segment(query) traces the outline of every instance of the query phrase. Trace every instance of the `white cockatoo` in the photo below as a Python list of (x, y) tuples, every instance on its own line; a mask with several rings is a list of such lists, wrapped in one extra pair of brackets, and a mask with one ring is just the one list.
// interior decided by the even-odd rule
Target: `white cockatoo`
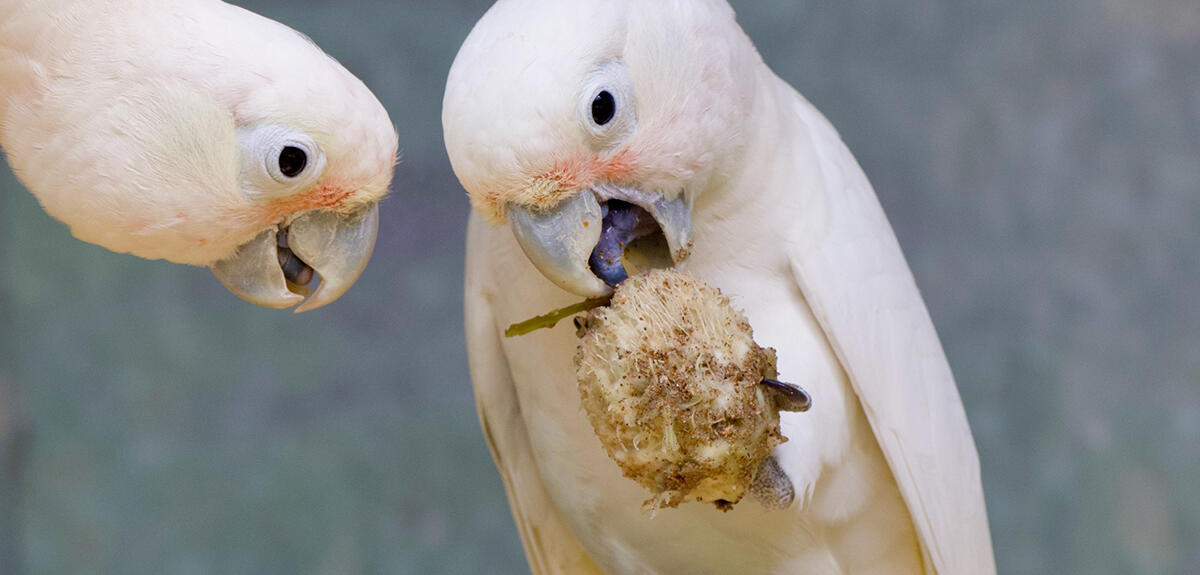
[[(926, 308), (872, 187), (833, 127), (814, 107), (768, 69), (724, 0), (499, 0), (472, 30), (449, 73), (443, 112), (445, 139), (454, 170), (473, 201), (466, 267), (466, 328), (479, 414), (534, 573), (929, 573), (975, 575), (995, 573), (977, 455), (959, 395)], [(772, 453), (794, 488), (795, 499), (782, 511), (747, 500), (726, 513), (695, 503), (647, 514), (640, 505), (648, 494), (609, 460), (580, 407), (572, 359), (578, 340), (569, 322), (518, 338), (501, 337), (506, 326), (586, 297), (605, 295), (625, 273), (592, 257), (652, 221), (679, 268), (721, 289), (747, 315), (758, 343), (777, 349), (779, 375), (811, 393), (811, 412), (781, 414), (785, 442)], [(613, 213), (635, 218), (638, 225), (618, 224)]]
[[(378, 226), (377, 203), (388, 191), (397, 154), (397, 135), (385, 110), (366, 86), (302, 34), (274, 21), (217, 0), (0, 0), (0, 142), (14, 171), (50, 215), (66, 223), (78, 239), (141, 257), (209, 267), (237, 295), (262, 306), (310, 310), (335, 300), (353, 284), (370, 258)], [(321, 284), (306, 302), (303, 294), (315, 271)]]

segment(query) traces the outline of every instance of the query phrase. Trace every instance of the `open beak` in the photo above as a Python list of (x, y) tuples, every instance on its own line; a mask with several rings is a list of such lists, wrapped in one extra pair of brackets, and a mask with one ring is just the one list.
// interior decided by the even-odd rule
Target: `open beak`
[(608, 294), (629, 275), (648, 268), (669, 267), (685, 259), (691, 245), (691, 209), (684, 192), (669, 200), (656, 193), (646, 193), (636, 189), (602, 185), (582, 190), (548, 210), (542, 211), (515, 205), (508, 209), (510, 225), (518, 242), (529, 259), (546, 277), (563, 289), (585, 297), (600, 297)]
[[(351, 214), (317, 211), (304, 214), (282, 229), (268, 229), (240, 247), (236, 255), (211, 266), (211, 270), (230, 291), (245, 300), (260, 306), (279, 309), (297, 306), (296, 313), (314, 310), (335, 301), (349, 289), (361, 274), (370, 259), (378, 232), (378, 205)], [(315, 274), (321, 280), (315, 291), (306, 287)]]

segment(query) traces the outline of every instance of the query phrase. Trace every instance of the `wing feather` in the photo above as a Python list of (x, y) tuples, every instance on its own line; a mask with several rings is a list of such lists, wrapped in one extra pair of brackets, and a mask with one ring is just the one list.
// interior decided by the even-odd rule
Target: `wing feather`
[(480, 425), (504, 484), (512, 514), (522, 540), (531, 571), (535, 575), (602, 574), (564, 522), (543, 483), (532, 451), (509, 367), (501, 346), (502, 327), (497, 324), (490, 305), (487, 258), (486, 225), (477, 213), (472, 213), (468, 231), (465, 297), (465, 324), (471, 376), (473, 382)]
[(890, 225), (873, 190), (854, 158), (826, 119), (804, 99), (796, 95), (798, 113), (818, 152), (830, 222), (816, 239), (808, 238), (789, 247), (791, 266), (798, 284), (850, 379), (912, 516), (926, 560), (942, 575), (984, 575), (996, 572), (976, 450), (957, 388), (934, 327)]

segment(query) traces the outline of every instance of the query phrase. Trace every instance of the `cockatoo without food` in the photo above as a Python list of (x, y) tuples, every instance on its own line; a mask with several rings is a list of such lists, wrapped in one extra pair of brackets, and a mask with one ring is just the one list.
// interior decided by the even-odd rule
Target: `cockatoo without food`
[[(398, 138), (385, 110), (365, 86), (306, 37), (281, 24), (216, 0), (0, 0), (0, 143), (20, 180), (34, 193), (48, 213), (67, 224), (77, 238), (119, 252), (211, 268), (231, 291), (259, 305), (310, 310), (335, 300), (353, 284), (369, 260), (378, 224), (377, 204), (390, 185)], [(315, 271), (322, 280), (316, 292), (304, 302), (305, 287)]]
[[(869, 182), (833, 127), (813, 106), (767, 68), (724, 0), (500, 0), (478, 23), (461, 49), (448, 78), (443, 115), (445, 139), (454, 170), (473, 201), (466, 269), (466, 327), (479, 413), (534, 573), (927, 573), (984, 575), (995, 572), (977, 456), (962, 404), (937, 336), (901, 250)], [(748, 499), (726, 513), (695, 503), (647, 514), (640, 507), (647, 493), (609, 461), (580, 407), (572, 360), (577, 340), (570, 324), (512, 339), (501, 337), (506, 326), (589, 296), (604, 296), (625, 272), (592, 256), (645, 231), (647, 224), (662, 236), (677, 267), (723, 290), (748, 316), (758, 343), (777, 349), (780, 376), (811, 392), (811, 412), (781, 414), (785, 442), (772, 454), (794, 486), (795, 500), (785, 510), (770, 510)]]

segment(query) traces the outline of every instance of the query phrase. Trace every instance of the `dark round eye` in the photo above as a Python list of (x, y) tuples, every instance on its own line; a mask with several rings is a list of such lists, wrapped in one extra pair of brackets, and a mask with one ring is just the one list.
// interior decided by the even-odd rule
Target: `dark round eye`
[(591, 112), (594, 122), (598, 125), (602, 126), (610, 122), (616, 114), (616, 103), (612, 94), (606, 90), (598, 93), (595, 97), (591, 105)]
[(301, 174), (307, 165), (308, 161), (307, 155), (303, 149), (293, 146), (285, 146), (280, 153), (278, 162), (279, 164), (280, 173), (289, 178), (293, 178)]

